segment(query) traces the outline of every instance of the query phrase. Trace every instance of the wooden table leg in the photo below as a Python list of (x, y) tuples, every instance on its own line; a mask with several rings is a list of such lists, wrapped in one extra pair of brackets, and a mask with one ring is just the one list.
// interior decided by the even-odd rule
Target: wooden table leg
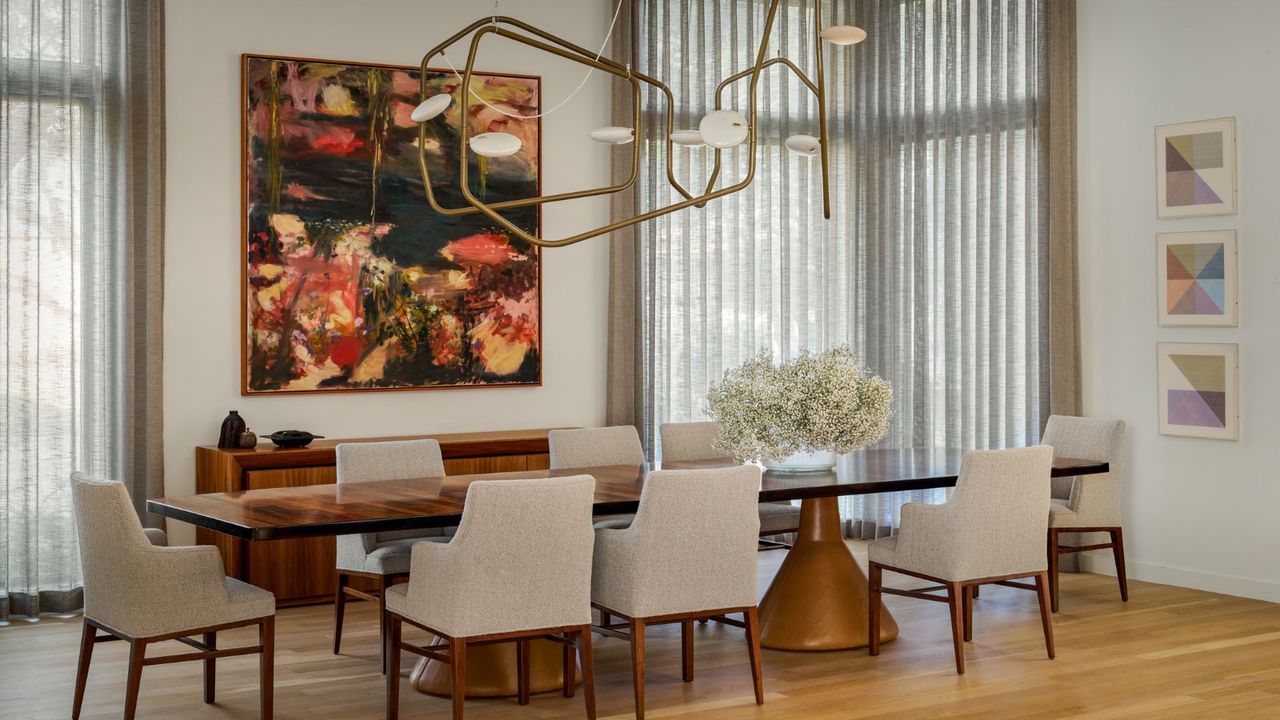
[[(858, 648), (868, 645), (868, 580), (845, 544), (841, 530), (837, 497), (802, 500), (799, 531), (793, 544), (759, 607), (761, 644), (770, 649), (816, 651)], [(887, 609), (882, 609), (880, 635), (882, 643), (895, 639), (899, 632), (897, 624)]]
[[(466, 655), (466, 697), (494, 697), (517, 696), (518, 682), (516, 647), (515, 641), (501, 644), (469, 646)], [(561, 644), (545, 640), (534, 640), (529, 643), (530, 693), (536, 693), (563, 690), (563, 650)], [(421, 658), (411, 674), (410, 683), (417, 691), (440, 696), (451, 696), (451, 678), (449, 665)]]

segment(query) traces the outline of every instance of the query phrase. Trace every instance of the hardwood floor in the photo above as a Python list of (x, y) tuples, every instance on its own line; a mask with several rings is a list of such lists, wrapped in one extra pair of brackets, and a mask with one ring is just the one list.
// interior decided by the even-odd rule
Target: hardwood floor
[[(975, 604), (974, 641), (968, 648), (966, 676), (955, 676), (946, 606), (887, 596), (903, 632), (874, 659), (863, 650), (825, 653), (764, 652), (765, 705), (755, 706), (741, 629), (715, 624), (695, 625), (696, 681), (682, 683), (680, 624), (650, 628), (647, 639), (647, 715), (651, 718), (748, 718), (809, 719), (949, 717), (1052, 718), (1280, 718), (1280, 605), (1133, 581), (1130, 602), (1121, 604), (1113, 577), (1064, 574), (1061, 582), (1062, 610), (1054, 616), (1058, 658), (1046, 660), (1034, 595), (1000, 586), (985, 586)], [(332, 655), (332, 608), (328, 605), (283, 609), (277, 619), (275, 708), (277, 718), (383, 718), (384, 682), (378, 668), (376, 622), (369, 602), (348, 605), (342, 657)], [(81, 620), (76, 617), (0, 626), (0, 716), (7, 718), (69, 718)], [(219, 720), (258, 718), (257, 659), (246, 657), (219, 661), (218, 704), (203, 705), (200, 663), (149, 666), (143, 676), (138, 717)], [(598, 703), (600, 718), (632, 718), (629, 648), (623, 640), (595, 638)], [(82, 719), (120, 717), (128, 652), (122, 643), (104, 643), (95, 650)], [(530, 706), (517, 706), (514, 699), (467, 701), (467, 717), (542, 720), (583, 717), (581, 697), (568, 699), (557, 692), (535, 695)], [(401, 704), (401, 717), (448, 718), (449, 700), (417, 694), (405, 682)], [(784, 556), (782, 551), (759, 554), (762, 590)], [(253, 642), (252, 630), (226, 632), (226, 642)], [(886, 574), (887, 582), (910, 587), (909, 578)]]

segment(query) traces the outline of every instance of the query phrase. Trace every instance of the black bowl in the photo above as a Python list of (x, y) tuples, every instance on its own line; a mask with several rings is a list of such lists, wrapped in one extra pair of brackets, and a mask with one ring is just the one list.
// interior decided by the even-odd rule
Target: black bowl
[(272, 441), (277, 446), (283, 448), (298, 448), (305, 447), (311, 443), (313, 439), (320, 439), (325, 436), (315, 435), (307, 431), (291, 430), (283, 430), (264, 436)]

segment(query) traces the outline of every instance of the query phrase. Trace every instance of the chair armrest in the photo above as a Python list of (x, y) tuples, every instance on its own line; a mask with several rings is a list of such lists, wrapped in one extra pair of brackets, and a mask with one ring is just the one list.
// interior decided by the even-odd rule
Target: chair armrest
[(950, 539), (955, 539), (955, 508), (949, 504), (929, 504), (912, 502), (900, 506), (899, 549), (906, 555), (926, 554), (939, 548), (945, 548)]
[(199, 545), (167, 547), (150, 546), (141, 553), (141, 569), (153, 591), (174, 598), (177, 603), (205, 604), (211, 599), (227, 602), (226, 578), (221, 554), (215, 546)]
[(166, 531), (156, 528), (144, 528), (144, 532), (148, 540), (152, 546), (161, 547), (168, 547), (168, 541)]

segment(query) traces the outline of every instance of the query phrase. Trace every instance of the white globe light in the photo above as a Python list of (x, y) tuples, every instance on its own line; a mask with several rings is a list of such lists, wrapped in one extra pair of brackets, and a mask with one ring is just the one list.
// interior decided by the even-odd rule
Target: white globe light
[(684, 129), (675, 131), (670, 134), (670, 140), (677, 144), (688, 147), (699, 147), (705, 145), (701, 132), (695, 129)]
[(821, 146), (820, 140), (816, 137), (804, 134), (791, 135), (785, 139), (784, 143), (788, 150), (801, 156), (810, 157), (817, 155), (820, 150)]
[(709, 146), (720, 149), (730, 148), (739, 145), (747, 139), (749, 131), (749, 126), (746, 118), (739, 112), (732, 110), (716, 110), (703, 117), (699, 125), (699, 132), (704, 142)]
[(852, 45), (861, 42), (866, 39), (867, 35), (866, 31), (855, 26), (847, 25), (838, 25), (825, 28), (819, 33), (822, 39), (833, 44), (843, 46)]
[(629, 127), (611, 126), (596, 129), (590, 132), (591, 139), (599, 143), (620, 145), (631, 143), (634, 139), (634, 129)]
[(523, 142), (514, 135), (503, 132), (485, 132), (470, 138), (469, 143), (471, 150), (481, 156), (495, 158), (510, 156), (520, 151)]
[(451, 95), (445, 94), (439, 94), (426, 99), (415, 108), (411, 114), (411, 119), (417, 123), (422, 123), (438, 116), (446, 110), (451, 103), (452, 99)]

